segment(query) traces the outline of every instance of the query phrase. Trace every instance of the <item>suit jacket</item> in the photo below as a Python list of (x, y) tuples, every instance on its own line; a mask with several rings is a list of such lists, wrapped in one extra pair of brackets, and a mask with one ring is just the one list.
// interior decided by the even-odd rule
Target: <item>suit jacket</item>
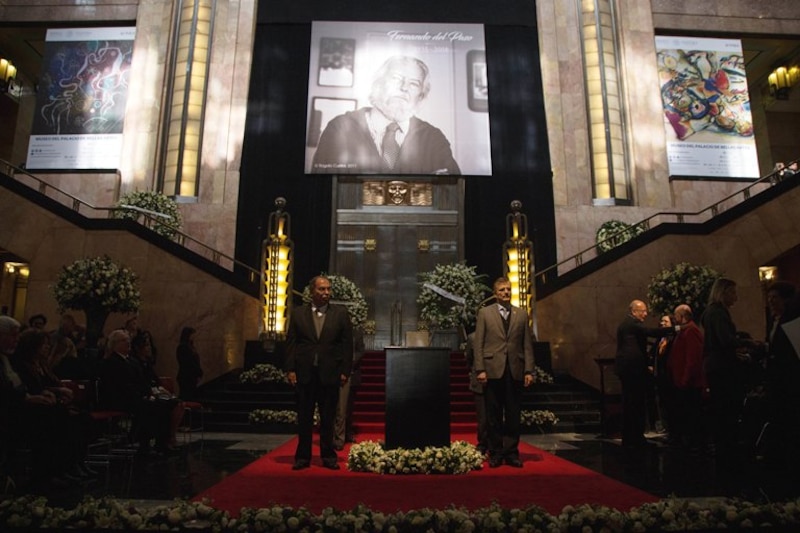
[(666, 336), (674, 333), (674, 327), (649, 328), (629, 314), (618, 327), (617, 332), (616, 371), (618, 375), (633, 373), (641, 373), (646, 371), (648, 365), (647, 348), (647, 337), (657, 338)]
[(320, 383), (327, 385), (339, 384), (341, 375), (350, 376), (353, 362), (353, 331), (346, 307), (329, 304), (326, 313), (324, 324), (319, 337), (317, 337), (311, 305), (307, 304), (292, 310), (287, 335), (287, 358), (285, 366), (287, 372), (295, 372), (299, 384), (308, 384), (312, 378), (315, 359), (317, 360)]
[(491, 304), (480, 309), (478, 313), (473, 345), (475, 373), (486, 372), (488, 379), (498, 379), (503, 376), (507, 360), (513, 379), (520, 381), (524, 379), (525, 373), (532, 373), (534, 369), (534, 362), (532, 336), (528, 325), (527, 314), (522, 309), (512, 306), (509, 321), (508, 332), (505, 331), (503, 320), (496, 304)]
[(311, 168), (312, 173), (347, 174), (380, 173), (392, 172), (406, 174), (444, 174), (459, 175), (461, 171), (453, 157), (449, 142), (441, 130), (425, 121), (412, 117), (396, 163), (393, 169), (388, 168), (372, 137), (365, 115), (370, 108), (362, 108), (338, 116), (330, 121), (321, 135)]
[(133, 356), (124, 357), (116, 353), (112, 353), (101, 363), (100, 378), (100, 402), (102, 407), (127, 411), (135, 411), (145, 396), (149, 394), (150, 388), (145, 378), (142, 366), (137, 362)]

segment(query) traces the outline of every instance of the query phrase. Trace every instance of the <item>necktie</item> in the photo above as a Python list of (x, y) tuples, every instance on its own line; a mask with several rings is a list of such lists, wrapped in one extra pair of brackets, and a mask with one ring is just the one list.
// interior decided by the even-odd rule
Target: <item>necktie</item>
[(387, 125), (382, 141), (382, 156), (389, 169), (393, 169), (397, 161), (399, 155), (400, 147), (396, 139), (396, 133), (399, 128), (398, 124), (394, 122)]

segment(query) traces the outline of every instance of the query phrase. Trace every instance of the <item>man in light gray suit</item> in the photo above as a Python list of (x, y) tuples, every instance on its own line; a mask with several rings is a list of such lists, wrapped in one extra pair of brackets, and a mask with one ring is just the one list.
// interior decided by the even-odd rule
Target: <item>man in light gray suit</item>
[(507, 278), (499, 278), (494, 282), (493, 291), (497, 303), (480, 309), (478, 313), (474, 342), (474, 366), (478, 382), (485, 386), (486, 413), (488, 425), (489, 466), (494, 469), (504, 463), (519, 468), (523, 466), (519, 454), (521, 403), (522, 390), (533, 383), (534, 362), (532, 337), (526, 312), (510, 304), (511, 294), (511, 284)]

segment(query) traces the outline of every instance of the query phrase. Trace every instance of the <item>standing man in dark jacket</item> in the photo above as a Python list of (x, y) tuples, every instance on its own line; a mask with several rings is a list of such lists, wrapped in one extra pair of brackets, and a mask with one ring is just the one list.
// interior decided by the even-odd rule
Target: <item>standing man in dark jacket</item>
[(616, 372), (620, 379), (622, 387), (623, 411), (623, 424), (622, 445), (628, 447), (643, 447), (649, 445), (644, 436), (648, 384), (650, 377), (648, 369), (647, 342), (648, 337), (657, 338), (672, 334), (680, 328), (674, 327), (648, 328), (643, 323), (648, 314), (647, 306), (642, 300), (633, 300), (629, 306), (629, 314), (617, 328)]
[(287, 336), (287, 354), (286, 369), (289, 382), (296, 387), (298, 416), (298, 442), (293, 469), (300, 470), (310, 466), (312, 445), (313, 416), (315, 406), (319, 405), (320, 421), (320, 449), (323, 466), (333, 470), (339, 469), (334, 443), (334, 427), (340, 387), (346, 383), (351, 373), (353, 357), (353, 338), (352, 327), (346, 307), (330, 304), (331, 286), (329, 279), (323, 276), (317, 276), (310, 281), (312, 302), (292, 310)]

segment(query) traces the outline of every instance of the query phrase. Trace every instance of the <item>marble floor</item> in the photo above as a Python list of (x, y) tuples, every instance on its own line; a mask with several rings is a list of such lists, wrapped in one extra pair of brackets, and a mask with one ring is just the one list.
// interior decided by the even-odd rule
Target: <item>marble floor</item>
[[(755, 458), (743, 466), (737, 475), (717, 475), (711, 458), (704, 455), (693, 455), (680, 448), (668, 446), (659, 434), (648, 434), (654, 446), (644, 449), (631, 450), (623, 448), (618, 440), (600, 438), (596, 435), (573, 433), (553, 433), (537, 435), (524, 435), (523, 440), (541, 449), (625, 483), (661, 497), (702, 498), (716, 496), (741, 496), (754, 501), (779, 501), (800, 496), (800, 489), (782, 465), (770, 466)], [(98, 479), (67, 488), (53, 489), (45, 493), (52, 505), (72, 506), (87, 494), (97, 497), (109, 495), (131, 501), (157, 503), (195, 496), (256, 459), (290, 439), (291, 435), (206, 433), (201, 443), (199, 434), (191, 434), (178, 454), (168, 457), (130, 460), (122, 458), (112, 461), (107, 477), (101, 470)], [(26, 492), (23, 480), (15, 492)]]

